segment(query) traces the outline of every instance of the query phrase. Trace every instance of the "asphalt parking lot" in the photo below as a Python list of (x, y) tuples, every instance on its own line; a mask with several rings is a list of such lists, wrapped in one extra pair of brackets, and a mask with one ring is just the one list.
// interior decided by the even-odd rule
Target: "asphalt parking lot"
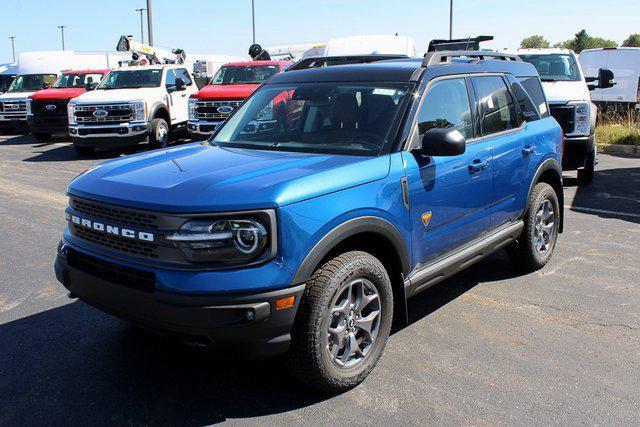
[(293, 382), (276, 361), (245, 363), (209, 350), (195, 349), (149, 334), (77, 301), (67, 299), (65, 290), (55, 279), (52, 266), (59, 237), (65, 225), (63, 211), (67, 203), (64, 191), (69, 180), (94, 163), (123, 153), (99, 154), (93, 159), (78, 159), (67, 140), (39, 143), (29, 135), (0, 137), (0, 411), (0, 425), (47, 424), (167, 424), (200, 425), (226, 421), (268, 424), (539, 424), (639, 424), (640, 414), (640, 159), (601, 155), (593, 186), (577, 188), (573, 173), (565, 177), (566, 225), (552, 262), (536, 274), (518, 275), (501, 252), (423, 293), (410, 302), (410, 325), (392, 334), (383, 357), (371, 376), (358, 388), (335, 397), (318, 395)]

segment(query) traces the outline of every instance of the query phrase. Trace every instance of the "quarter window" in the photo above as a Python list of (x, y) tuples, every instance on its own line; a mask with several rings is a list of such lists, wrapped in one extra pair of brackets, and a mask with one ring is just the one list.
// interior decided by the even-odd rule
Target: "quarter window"
[(465, 78), (453, 78), (434, 82), (429, 88), (422, 105), (418, 114), (418, 130), (420, 135), (425, 134), (429, 129), (436, 128), (454, 128), (461, 132), (464, 137), (468, 139), (473, 138), (473, 123), (468, 92)]
[(538, 77), (524, 77), (518, 79), (520, 83), (524, 88), (527, 92), (529, 96), (536, 106), (542, 118), (549, 117), (549, 112), (547, 108), (546, 100), (540, 80)]
[(474, 77), (475, 85), (482, 112), (481, 119), (481, 127), (482, 135), (487, 135), (504, 131), (518, 127), (517, 112), (512, 98), (502, 77), (498, 76), (488, 76), (484, 77)]

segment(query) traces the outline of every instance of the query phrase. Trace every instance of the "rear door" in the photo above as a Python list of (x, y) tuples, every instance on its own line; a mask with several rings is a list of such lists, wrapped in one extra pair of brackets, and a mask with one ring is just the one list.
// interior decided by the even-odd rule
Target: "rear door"
[(406, 184), (412, 227), (412, 249), (415, 265), (419, 268), (441, 255), (466, 243), (486, 232), (490, 225), (490, 206), (492, 198), (492, 169), (490, 144), (475, 137), (475, 102), (469, 86), (470, 82), (466, 76), (437, 79), (429, 83), (418, 112), (411, 145), (415, 148), (426, 131), (434, 127), (455, 127), (467, 138), (466, 153), (455, 156), (424, 156), (415, 150), (403, 152), (406, 168)]

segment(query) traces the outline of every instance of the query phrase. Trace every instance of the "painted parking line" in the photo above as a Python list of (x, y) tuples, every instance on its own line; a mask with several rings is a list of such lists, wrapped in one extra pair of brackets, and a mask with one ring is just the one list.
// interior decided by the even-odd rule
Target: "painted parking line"
[(636, 218), (640, 218), (640, 214), (625, 212), (596, 209), (584, 207), (576, 206), (565, 205), (565, 208), (575, 211), (582, 212), (594, 213), (614, 215), (621, 216), (626, 216)]

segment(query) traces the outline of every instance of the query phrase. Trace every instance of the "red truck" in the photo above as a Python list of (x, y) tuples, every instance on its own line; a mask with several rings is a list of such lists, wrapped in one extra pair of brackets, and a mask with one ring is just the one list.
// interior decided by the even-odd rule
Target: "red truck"
[(262, 84), (274, 75), (283, 71), (294, 63), (289, 61), (249, 61), (230, 63), (222, 66), (213, 78), (210, 83), (191, 96), (189, 102), (189, 115), (188, 130), (193, 140), (203, 139), (212, 134), (220, 124), (224, 122), (234, 110)]
[(86, 70), (74, 70), (64, 71), (48, 89), (40, 90), (29, 97), (27, 104), (27, 122), (31, 132), (37, 140), (42, 141), (48, 140), (55, 133), (68, 133), (68, 124), (67, 105), (70, 100), (89, 90), (93, 90), (108, 73), (110, 69), (88, 69)]

